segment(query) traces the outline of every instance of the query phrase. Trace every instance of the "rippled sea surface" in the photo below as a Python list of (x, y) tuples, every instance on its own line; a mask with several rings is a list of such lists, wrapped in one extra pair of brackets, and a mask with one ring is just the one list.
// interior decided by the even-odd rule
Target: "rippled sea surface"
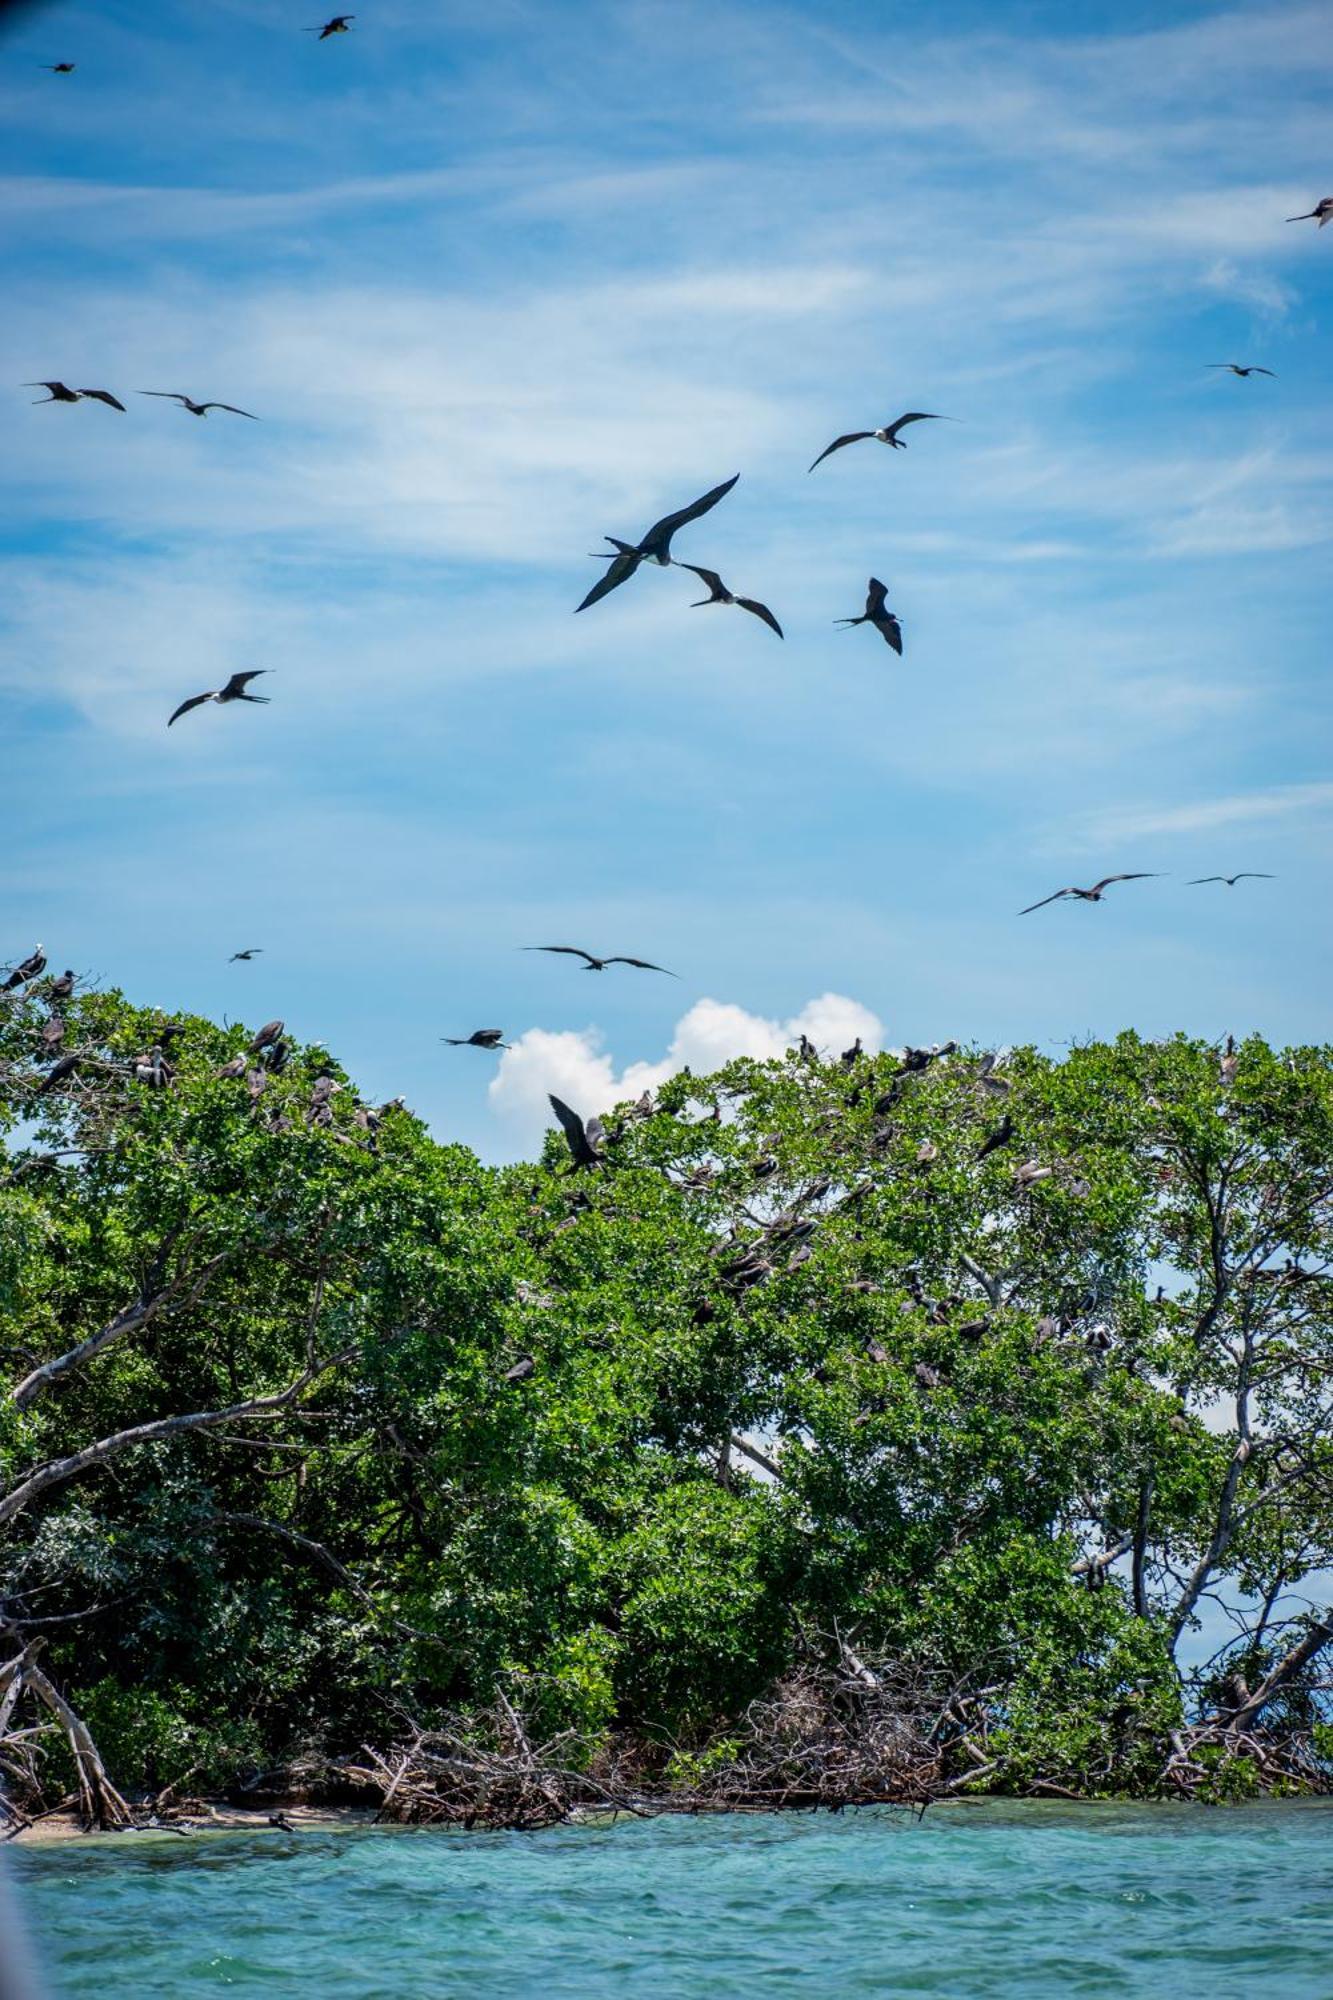
[(936, 1808), (919, 1820), (892, 1812), (616, 1823), (519, 1836), (376, 1829), (138, 1837), (22, 1851), (13, 1858), (20, 1898), (55, 1995), (311, 1994), (321, 1996), (579, 1996), (579, 2000), (797, 1995), (1097, 1996), (1282, 1996), (1284, 2000), (1333, 2000), (1333, 1803), (1307, 1803), (1221, 1810), (978, 1804)]

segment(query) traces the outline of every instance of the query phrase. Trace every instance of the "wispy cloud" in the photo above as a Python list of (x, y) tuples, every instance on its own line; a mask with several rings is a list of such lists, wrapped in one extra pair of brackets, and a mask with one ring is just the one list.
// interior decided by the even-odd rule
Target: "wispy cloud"
[(1230, 827), (1286, 821), (1294, 817), (1322, 817), (1333, 805), (1333, 782), (1320, 782), (1287, 785), (1166, 807), (1132, 806), (1112, 809), (1089, 818), (1082, 830), (1084, 845), (1093, 846), (1139, 837), (1187, 835)]

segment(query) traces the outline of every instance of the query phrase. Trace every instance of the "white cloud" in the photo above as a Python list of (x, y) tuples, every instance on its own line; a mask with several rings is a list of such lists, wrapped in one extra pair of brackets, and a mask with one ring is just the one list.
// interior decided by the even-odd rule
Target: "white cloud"
[(704, 998), (694, 1004), (677, 1024), (668, 1051), (661, 1060), (632, 1062), (619, 1074), (597, 1028), (557, 1033), (534, 1027), (518, 1037), (505, 1055), (488, 1090), (492, 1108), (507, 1126), (519, 1151), (533, 1150), (552, 1121), (546, 1098), (554, 1092), (586, 1116), (659, 1086), (685, 1067), (702, 1076), (741, 1056), (759, 1060), (779, 1058), (805, 1034), (823, 1051), (839, 1051), (859, 1037), (868, 1049), (876, 1052), (882, 1044), (883, 1027), (876, 1014), (850, 998), (827, 991), (813, 1000), (785, 1023), (758, 1016), (735, 1004)]
[(1180, 806), (1115, 808), (1087, 821), (1083, 829), (1084, 844), (1090, 847), (1118, 839), (1142, 836), (1189, 834), (1231, 826), (1282, 820), (1296, 814), (1321, 811), (1333, 806), (1333, 782), (1315, 782), (1241, 793)]

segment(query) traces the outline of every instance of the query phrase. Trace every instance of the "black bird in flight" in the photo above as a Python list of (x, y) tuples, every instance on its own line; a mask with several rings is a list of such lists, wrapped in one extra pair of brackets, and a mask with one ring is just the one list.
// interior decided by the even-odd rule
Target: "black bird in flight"
[(1070, 898), (1093, 902), (1100, 902), (1107, 887), (1118, 882), (1136, 879), (1155, 879), (1157, 871), (1136, 871), (1127, 873), (1116, 874), (1103, 878), (1089, 888), (1066, 887), (1022, 910), (1018, 914), (1026, 914), (1056, 900)]
[(200, 403), (179, 392), (160, 392), (142, 391), (136, 393), (161, 399), (175, 400), (188, 412), (198, 417), (205, 417), (209, 410), (217, 409), (253, 420), (260, 420), (251, 413), (225, 403), (214, 401)]
[(886, 608), (886, 585), (876, 578), (870, 577), (865, 611), (860, 617), (835, 620), (836, 624), (849, 627), (868, 622), (878, 630), (889, 646), (901, 657), (903, 650), (901, 627), (897, 616)]
[(353, 14), (345, 14), (333, 17), (320, 27), (308, 29), (304, 31), (315, 33), (322, 40), (338, 34), (350, 32), (349, 23), (357, 17)]
[(253, 957), (262, 953), (263, 948), (247, 948), (231, 955), (228, 962), (250, 962)]
[(47, 962), (46, 956), (40, 943), (27, 958), (11, 969), (0, 990), (9, 991), (39, 977)]
[(680, 977), (673, 972), (653, 963), (630, 956), (612, 956), (599, 958), (577, 947), (563, 946), (543, 946), (539, 947), (524, 947), (525, 950), (577, 956), (586, 961), (584, 969), (594, 972), (602, 972), (608, 965), (623, 964), (631, 967), (663, 973), (667, 976)]
[(209, 702), (225, 704), (235, 701), (242, 701), (259, 704), (266, 704), (270, 698), (246, 693), (246, 687), (250, 681), (269, 671), (261, 669), (237, 672), (233, 674), (223, 688), (215, 691), (207, 691), (186, 700), (177, 708), (169, 719), (168, 728), (187, 711)]
[(66, 74), (75, 72), (76, 64), (69, 62), (62, 62), (53, 64), (41, 65), (42, 68), (56, 74)]
[(785, 637), (781, 627), (769, 608), (760, 602), (736, 595), (727, 588), (716, 572), (700, 566), (679, 562), (677, 565), (695, 574), (704, 583), (710, 594), (705, 599), (695, 601), (691, 608), (712, 604), (735, 605), (757, 616), (781, 638)]
[(875, 429), (843, 434), (832, 442), (807, 469), (811, 472), (830, 455), (858, 441), (873, 439), (896, 449), (907, 449), (898, 434), (901, 429), (917, 421), (936, 420), (955, 421), (935, 413), (911, 411), (902, 415), (891, 424)]
[(573, 1161), (574, 1170), (597, 1167), (602, 1163), (605, 1132), (601, 1119), (595, 1115), (585, 1121), (570, 1107), (554, 1094), (548, 1094), (548, 1099), (562, 1127)]
[(1333, 219), (1333, 197), (1325, 197), (1318, 201), (1312, 210), (1301, 215), (1285, 218), (1288, 222), (1298, 220), (1315, 219), (1320, 229)]
[(1208, 364), (1208, 368), (1232, 372), (1238, 378), (1246, 378), (1254, 374), (1259, 374), (1275, 378), (1275, 371), (1258, 365), (1242, 365), (1232, 362), (1223, 364)]
[(125, 414), (125, 406), (110, 392), (100, 389), (72, 389), (60, 381), (27, 382), (22, 386), (44, 386), (50, 393), (46, 399), (37, 399), (34, 407), (49, 402), (56, 402), (74, 404), (86, 399), (98, 400)]
[(582, 611), (606, 596), (630, 578), (644, 561), (651, 560), (662, 566), (671, 565), (670, 542), (679, 529), (710, 511), (737, 484), (739, 473), (676, 513), (664, 517), (653, 525), (638, 544), (630, 544), (610, 536), (605, 537), (615, 552), (611, 557), (600, 553), (596, 559), (608, 560), (608, 572), (588, 593), (576, 609)]
[(1195, 886), (1208, 883), (1219, 882), (1233, 888), (1240, 879), (1276, 879), (1272, 874), (1261, 871), (1242, 871), (1233, 876), (1215, 875), (1203, 878), (1192, 878), (1186, 886)]
[(503, 1030), (498, 1028), (483, 1028), (474, 1031), (471, 1035), (465, 1038), (441, 1037), (443, 1042), (451, 1046), (473, 1046), (489, 1050), (506, 1049), (511, 1046), (503, 1042)]

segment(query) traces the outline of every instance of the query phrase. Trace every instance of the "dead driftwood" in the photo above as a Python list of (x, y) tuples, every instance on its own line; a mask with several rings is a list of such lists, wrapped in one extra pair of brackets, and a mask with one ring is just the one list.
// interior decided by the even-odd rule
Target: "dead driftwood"
[(883, 1803), (919, 1808), (947, 1792), (943, 1747), (937, 1735), (941, 1703), (928, 1698), (920, 1676), (861, 1681), (846, 1669), (803, 1667), (720, 1736), (691, 1753), (639, 1738), (617, 1737), (593, 1750), (571, 1731), (534, 1745), (521, 1715), (502, 1691), (492, 1712), (439, 1727), (410, 1726), (402, 1741), (387, 1751), (366, 1746), (360, 1757), (335, 1766), (339, 1779), (375, 1799), (379, 1817), (415, 1824), (535, 1829), (589, 1813), (655, 1814), (827, 1809)]
[[(26, 1802), (41, 1801), (45, 1794), (40, 1761), (51, 1737), (64, 1741), (75, 1773), (75, 1791), (61, 1802), (75, 1809), (85, 1827), (105, 1830), (133, 1825), (133, 1813), (112, 1782), (87, 1726), (37, 1663), (45, 1641), (35, 1637), (0, 1667), (0, 1820), (7, 1838), (32, 1822), (13, 1800), (19, 1797)], [(23, 1725), (25, 1713), (40, 1717), (44, 1711), (47, 1718)]]

